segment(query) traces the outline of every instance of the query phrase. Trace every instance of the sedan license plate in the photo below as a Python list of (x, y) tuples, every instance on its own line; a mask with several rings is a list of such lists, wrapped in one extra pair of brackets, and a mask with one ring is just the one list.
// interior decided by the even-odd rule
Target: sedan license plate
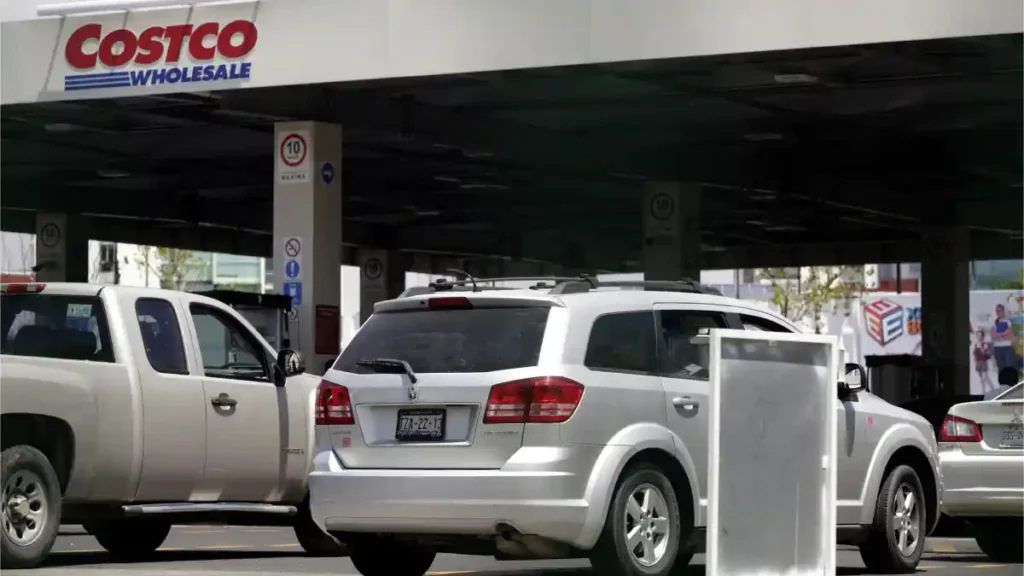
[(1000, 447), (1007, 448), (1024, 448), (1024, 428), (1020, 427), (1010, 427), (1002, 432)]
[(444, 409), (407, 409), (398, 411), (395, 438), (400, 441), (439, 441), (444, 439), (446, 414)]

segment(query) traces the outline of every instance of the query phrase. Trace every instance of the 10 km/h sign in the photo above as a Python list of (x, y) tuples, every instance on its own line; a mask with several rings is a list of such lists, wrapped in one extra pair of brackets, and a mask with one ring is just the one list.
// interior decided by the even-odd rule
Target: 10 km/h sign
[(311, 151), (309, 147), (309, 130), (296, 130), (288, 132), (282, 132), (278, 134), (278, 147), (277, 178), (278, 182), (283, 184), (300, 183), (306, 183), (310, 181), (311, 164), (310, 159)]

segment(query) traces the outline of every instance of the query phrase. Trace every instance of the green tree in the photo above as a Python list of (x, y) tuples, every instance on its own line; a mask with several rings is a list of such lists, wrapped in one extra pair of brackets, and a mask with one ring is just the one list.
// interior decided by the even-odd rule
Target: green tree
[(1002, 280), (994, 283), (994, 289), (1001, 290), (1024, 290), (1024, 268), (1022, 268), (1018, 275), (1018, 278), (1011, 280)]
[(813, 324), (814, 332), (819, 335), (824, 327), (824, 313), (830, 306), (841, 305), (848, 311), (853, 300), (861, 295), (866, 272), (863, 266), (817, 266), (801, 268), (796, 278), (790, 277), (783, 268), (769, 268), (761, 270), (759, 276), (770, 283), (773, 289), (772, 303), (778, 307), (781, 314), (797, 324), (809, 319)]
[(147, 246), (140, 246), (136, 261), (140, 268), (147, 276), (151, 273), (155, 274), (159, 279), (161, 288), (186, 291), (189, 284), (200, 279), (205, 271), (208, 263), (194, 251), (181, 249)]

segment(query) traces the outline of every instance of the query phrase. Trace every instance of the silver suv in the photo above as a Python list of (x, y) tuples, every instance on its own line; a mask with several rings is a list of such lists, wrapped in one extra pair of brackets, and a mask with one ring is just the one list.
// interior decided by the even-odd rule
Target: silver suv
[[(317, 451), (311, 476), (311, 512), (319, 526), (350, 545), (352, 563), (365, 576), (422, 576), (439, 553), (492, 555), (500, 559), (591, 558), (594, 568), (616, 574), (659, 576), (685, 566), (703, 547), (708, 488), (708, 339), (699, 337), (713, 327), (799, 333), (785, 318), (740, 300), (723, 297), (693, 282), (604, 283), (581, 277), (515, 290), (484, 290), (475, 283), (439, 283), (419, 293), (380, 303), (321, 383), (316, 401)], [(941, 486), (934, 433), (927, 421), (856, 388), (841, 386), (838, 447), (838, 541), (858, 545), (868, 568), (888, 572), (914, 572), (926, 537), (937, 521)]]

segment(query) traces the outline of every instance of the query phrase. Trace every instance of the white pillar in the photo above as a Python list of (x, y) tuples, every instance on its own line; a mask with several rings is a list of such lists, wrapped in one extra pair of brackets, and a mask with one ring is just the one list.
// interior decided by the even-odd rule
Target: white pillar
[(939, 368), (946, 395), (967, 395), (972, 393), (970, 389), (970, 333), (969, 230), (964, 226), (929, 227), (924, 232), (924, 254), (921, 270), (921, 281), (923, 356)]
[(650, 182), (645, 187), (643, 201), (643, 270), (646, 280), (678, 280), (683, 278), (700, 279), (701, 265), (700, 208), (700, 188), (696, 186), (684, 186), (675, 182)]
[(40, 282), (88, 282), (90, 273), (89, 246), (89, 237), (82, 218), (78, 216), (56, 213), (44, 213), (36, 215), (36, 265), (39, 269), (35, 274), (35, 279)]
[(389, 275), (389, 256), (387, 250), (361, 247), (358, 250), (358, 259), (361, 273), (360, 280), (360, 324), (366, 321), (373, 312), (373, 307), (376, 302), (388, 299)]
[(313, 122), (290, 122), (275, 124), (274, 222), (274, 292), (292, 295), (297, 313), (290, 326), (291, 348), (298, 350), (305, 356), (308, 372), (322, 375), (325, 364), (337, 356), (340, 339), (340, 302), (341, 226), (342, 219), (341, 186), (342, 135), (340, 126)]

